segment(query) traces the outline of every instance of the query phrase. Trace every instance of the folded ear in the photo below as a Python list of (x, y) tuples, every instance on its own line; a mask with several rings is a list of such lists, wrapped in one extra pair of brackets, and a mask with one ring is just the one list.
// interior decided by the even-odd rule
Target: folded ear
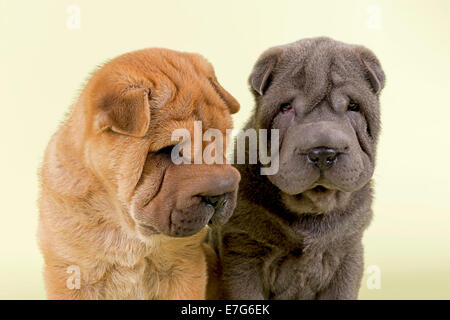
[(263, 95), (265, 91), (268, 87), (270, 85), (272, 74), (282, 52), (282, 49), (279, 47), (274, 47), (267, 50), (260, 56), (255, 65), (249, 78), (249, 83), (253, 90), (257, 92), (259, 95)]
[(98, 117), (97, 123), (100, 130), (105, 130), (109, 129), (117, 133), (137, 137), (143, 137), (148, 131), (150, 120), (149, 90), (145, 88), (130, 88), (119, 94), (115, 95), (111, 93), (101, 98), (98, 105), (100, 110)]
[(371, 51), (366, 48), (362, 47), (357, 47), (357, 53), (361, 61), (367, 78), (375, 94), (379, 94), (384, 87), (385, 83), (385, 75), (380, 63), (375, 55)]
[(240, 105), (238, 101), (227, 91), (214, 79), (213, 78), (209, 78), (209, 80), (211, 84), (215, 90), (228, 107), (231, 113), (233, 114), (239, 111), (240, 107)]

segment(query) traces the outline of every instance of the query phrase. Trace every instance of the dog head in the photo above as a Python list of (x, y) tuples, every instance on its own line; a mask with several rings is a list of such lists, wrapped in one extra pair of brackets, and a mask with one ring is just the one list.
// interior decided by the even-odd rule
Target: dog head
[(267, 178), (281, 190), (284, 204), (295, 213), (324, 213), (346, 205), (351, 193), (361, 188), (369, 182), (374, 171), (375, 151), (380, 126), (378, 97), (384, 85), (385, 77), (379, 62), (373, 53), (364, 47), (346, 44), (327, 38), (303, 39), (290, 44), (269, 49), (259, 58), (249, 79), (257, 104), (255, 118), (257, 127), (279, 129), (280, 140), (279, 171)]
[(209, 222), (224, 223), (234, 210), (238, 185), (240, 177), (236, 169), (227, 164), (174, 164), (171, 159), (171, 150), (177, 142), (170, 139), (175, 129), (186, 129), (192, 132), (194, 121), (201, 121), (203, 129), (214, 128), (225, 134), (226, 129), (233, 128), (230, 113), (238, 112), (239, 103), (219, 85), (211, 65), (199, 55), (162, 49), (147, 49), (126, 54), (111, 61), (94, 73), (81, 96), (81, 103), (86, 124), (84, 144), (84, 158), (90, 171), (102, 184), (127, 226), (141, 235), (147, 236), (157, 233), (178, 237), (191, 235), (198, 232)]

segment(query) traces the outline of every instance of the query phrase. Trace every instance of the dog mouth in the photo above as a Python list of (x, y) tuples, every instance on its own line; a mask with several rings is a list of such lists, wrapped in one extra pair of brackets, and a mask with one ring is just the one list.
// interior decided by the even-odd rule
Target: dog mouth
[(319, 184), (312, 187), (294, 196), (298, 199), (300, 199), (305, 195), (309, 197), (312, 196), (315, 198), (325, 198), (329, 196), (332, 196), (336, 191), (336, 190), (326, 186), (322, 185)]
[(332, 191), (324, 186), (320, 185), (317, 186), (309, 190), (313, 191), (312, 192), (325, 194), (326, 193)]
[(138, 226), (140, 233), (146, 236), (151, 236), (155, 234), (164, 234), (173, 237), (185, 237), (193, 235), (197, 233), (207, 225), (211, 228), (217, 227), (226, 223), (234, 210), (235, 204), (235, 192), (227, 192), (223, 194), (211, 196), (201, 196), (194, 197), (194, 203), (187, 207), (179, 209), (175, 208), (171, 208), (167, 214), (166, 222), (159, 225), (153, 223), (149, 221), (140, 221)]
[(303, 203), (305, 212), (316, 213), (323, 213), (329, 211), (334, 206), (338, 190), (330, 188), (332, 187), (319, 184), (320, 185), (315, 185), (299, 194), (294, 195), (293, 197), (299, 205)]

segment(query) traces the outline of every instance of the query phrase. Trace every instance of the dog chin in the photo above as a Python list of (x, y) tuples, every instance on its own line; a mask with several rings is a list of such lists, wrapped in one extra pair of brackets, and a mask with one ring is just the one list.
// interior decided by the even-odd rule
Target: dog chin
[(332, 188), (329, 188), (321, 185), (317, 185), (302, 192), (294, 195), (290, 195), (282, 192), (282, 200), (285, 206), (291, 211), (300, 214), (325, 214), (344, 207), (348, 202), (350, 198), (351, 192), (347, 192)]
[(157, 235), (162, 235), (170, 237), (189, 237), (199, 232), (207, 226), (213, 228), (222, 225), (227, 222), (235, 207), (235, 193), (230, 193), (226, 195), (223, 207), (217, 210), (210, 205), (203, 202), (195, 203), (187, 208), (181, 209), (172, 208), (166, 213), (167, 219), (153, 220), (148, 218), (149, 214), (146, 215), (141, 213), (136, 215), (136, 211), (132, 210), (134, 219), (136, 223), (136, 229), (141, 238), (148, 238)]

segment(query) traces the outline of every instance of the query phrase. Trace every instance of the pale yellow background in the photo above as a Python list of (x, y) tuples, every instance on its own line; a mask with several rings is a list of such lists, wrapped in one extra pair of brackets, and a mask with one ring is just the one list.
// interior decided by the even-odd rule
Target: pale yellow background
[[(325, 35), (347, 42), (363, 44), (377, 53), (387, 75), (387, 83), (381, 99), (383, 127), (375, 176), (376, 184), (375, 219), (365, 235), (366, 266), (375, 265), (381, 269), (381, 290), (369, 290), (364, 277), (360, 297), (364, 299), (387, 299), (450, 298), (450, 148), (448, 140), (450, 135), (450, 36), (450, 1), (241, 1), (152, 1), (44, 0), (36, 1), (0, 0), (0, 134), (1, 146), (0, 169), (0, 298), (45, 299), (42, 277), (42, 260), (36, 244), (38, 182), (36, 173), (47, 142), (75, 98), (83, 82), (94, 68), (106, 60), (127, 51), (156, 46), (201, 53), (214, 64), (219, 80), (241, 103), (241, 112), (234, 117), (236, 127), (241, 126), (254, 105), (246, 83), (253, 64), (261, 52), (270, 46), (289, 42), (306, 37)], [(81, 23), (79, 30), (70, 30), (66, 25), (69, 15), (66, 10), (72, 3), (80, 7)]]

